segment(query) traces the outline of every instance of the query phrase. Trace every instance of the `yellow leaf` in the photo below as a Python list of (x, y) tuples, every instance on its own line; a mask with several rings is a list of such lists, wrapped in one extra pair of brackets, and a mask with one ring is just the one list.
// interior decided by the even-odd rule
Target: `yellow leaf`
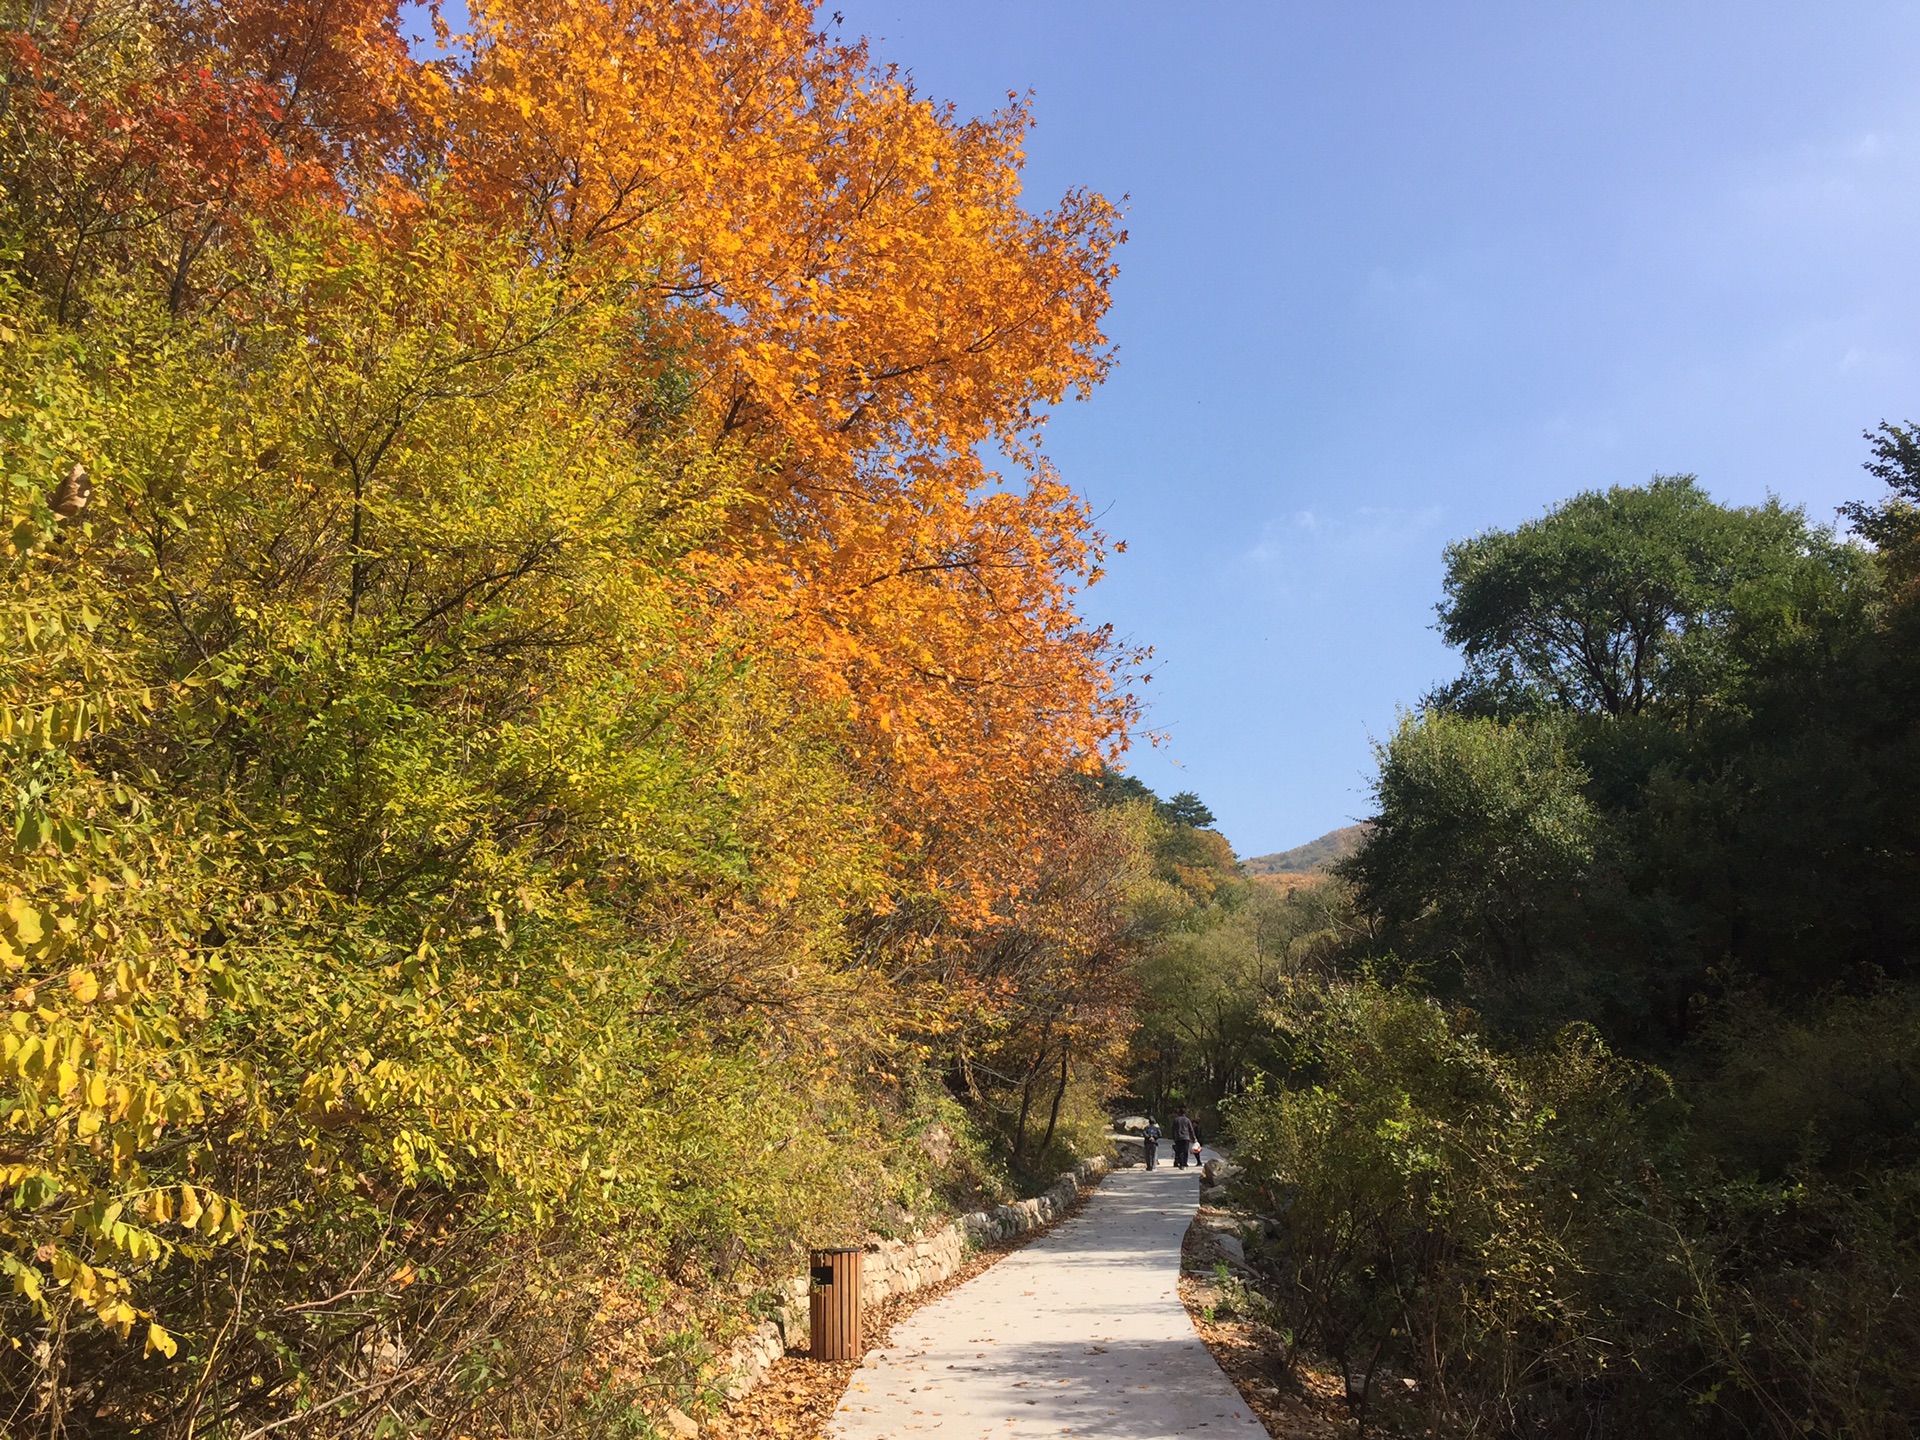
[(95, 1311), (110, 1298), (110, 1291), (101, 1284), (99, 1273), (92, 1267), (82, 1262), (73, 1267), (68, 1278), (69, 1288), (77, 1301)]
[(20, 1263), (13, 1270), (13, 1284), (15, 1292), (31, 1302), (38, 1301), (42, 1293), (42, 1281), (40, 1271), (31, 1264)]
[(7, 912), (15, 927), (16, 934), (23, 945), (37, 944), (43, 937), (42, 918), (39, 913), (27, 905), (19, 895), (8, 897)]
[(156, 1351), (169, 1360), (174, 1358), (178, 1348), (176, 1340), (157, 1323), (150, 1322), (147, 1328), (145, 1354), (150, 1355)]
[(89, 970), (76, 970), (70, 974), (68, 982), (70, 990), (77, 1001), (83, 1004), (92, 1003), (100, 994), (100, 987), (96, 976)]

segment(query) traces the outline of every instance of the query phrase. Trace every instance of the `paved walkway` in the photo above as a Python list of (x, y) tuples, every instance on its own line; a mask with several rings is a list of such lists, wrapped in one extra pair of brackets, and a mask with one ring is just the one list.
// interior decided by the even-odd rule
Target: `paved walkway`
[(1132, 1440), (1194, 1435), (1220, 1440), (1266, 1440), (1266, 1430), (1249, 1411), (1193, 1329), (1177, 1291), (1181, 1241), (1198, 1204), (1197, 1172), (1164, 1164), (1152, 1172), (1132, 1168), (1109, 1174), (1078, 1215), (900, 1323), (888, 1349), (872, 1352), (855, 1375), (826, 1433), (837, 1440), (893, 1440), (906, 1435), (937, 1435), (946, 1440), (1067, 1435)]

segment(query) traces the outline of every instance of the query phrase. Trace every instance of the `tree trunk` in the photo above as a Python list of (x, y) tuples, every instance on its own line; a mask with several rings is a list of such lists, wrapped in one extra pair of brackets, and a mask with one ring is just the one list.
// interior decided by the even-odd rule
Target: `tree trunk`
[(1027, 1127), (1031, 1106), (1033, 1082), (1041, 1062), (1037, 1062), (1030, 1070), (1023, 1084), (1021, 1104), (1017, 1120), (1013, 1151), (1013, 1158), (1017, 1165), (1023, 1163)]
[(1070, 1045), (1063, 1043), (1058, 1086), (1051, 1106), (1049, 1118), (1044, 1136), (1040, 1146), (1040, 1155), (1044, 1157), (1054, 1135), (1061, 1106), (1068, 1081)]
[(1013, 1150), (1013, 1158), (1017, 1164), (1023, 1162), (1027, 1127), (1030, 1115), (1034, 1082), (1045, 1064), (1050, 1052), (1052, 1021), (1048, 1020), (1043, 1030), (1038, 1050), (1023, 1082), (1021, 1104), (1016, 1127)]

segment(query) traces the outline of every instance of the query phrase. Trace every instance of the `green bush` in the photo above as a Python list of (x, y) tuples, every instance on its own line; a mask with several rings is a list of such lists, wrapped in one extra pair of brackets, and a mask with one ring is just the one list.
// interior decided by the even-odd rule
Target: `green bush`
[(1734, 1169), (1777, 1178), (1804, 1164), (1837, 1173), (1874, 1163), (1913, 1163), (1920, 1158), (1920, 986), (1889, 986), (1866, 996), (1837, 996), (1794, 1019), (1750, 1005), (1731, 1009), (1710, 1038), (1711, 1074), (1691, 1091), (1704, 1139)]
[(1635, 1198), (1649, 1163), (1644, 1114), (1666, 1094), (1663, 1076), (1612, 1057), (1589, 1031), (1577, 1028), (1523, 1060), (1501, 1056), (1429, 1000), (1367, 980), (1298, 994), (1275, 1019), (1295, 1043), (1300, 1081), (1259, 1088), (1230, 1107), (1230, 1127), (1250, 1184), (1275, 1221), (1273, 1241), (1261, 1249), (1287, 1330), (1353, 1375), (1384, 1368), (1417, 1378), (1435, 1415), (1474, 1434), (1549, 1426), (1572, 1409), (1604, 1410), (1606, 1394), (1623, 1381), (1608, 1288), (1593, 1263), (1603, 1252), (1647, 1248)]
[(1613, 1055), (1590, 1028), (1575, 1026), (1524, 1054), (1500, 1054), (1478, 1035), (1471, 1015), (1367, 979), (1294, 993), (1270, 1017), (1295, 1050), (1293, 1072), (1243, 1096), (1229, 1109), (1249, 1196), (1267, 1213), (1268, 1240), (1254, 1252), (1283, 1329), (1354, 1376), (1384, 1371), (1416, 1379), (1421, 1402), (1442, 1431), (1481, 1435), (1904, 1435), (1919, 1398), (1906, 1361), (1916, 1352), (1912, 1288), (1920, 1273), (1911, 1172), (1852, 1186), (1802, 1175), (1776, 1185), (1734, 1180), (1704, 1156), (1664, 1073)]

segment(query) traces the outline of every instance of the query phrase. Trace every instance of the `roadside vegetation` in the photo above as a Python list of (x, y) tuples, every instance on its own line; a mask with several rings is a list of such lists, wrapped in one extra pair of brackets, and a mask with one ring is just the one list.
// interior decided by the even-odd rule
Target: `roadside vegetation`
[(1326, 1358), (1374, 1395), (1410, 1396), (1420, 1425), (1469, 1436), (1910, 1436), (1920, 1410), (1920, 846), (1920, 448), (1906, 427), (1870, 434), (1869, 468), (1887, 491), (1847, 510), (1857, 538), (1843, 539), (1787, 506), (1722, 507), (1686, 476), (1573, 497), (1530, 524), (1452, 545), (1439, 624), (1466, 664), (1460, 678), (1422, 701), (1382, 745), (1368, 842), (1319, 887), (1285, 897), (1299, 927), (1267, 928), (1274, 899), (1222, 894), (1188, 936), (1161, 946), (1145, 973), (1172, 993), (1155, 1012), (1181, 1041), (1168, 1087), (1223, 1108), (1239, 1160), (1238, 1202), (1261, 1219), (1249, 1261), (1285, 1367), (1300, 1353)]
[(0, 747), (8, 772), (0, 1048), (0, 1432), (23, 1436), (646, 1434), (670, 1405), (704, 1414), (723, 1347), (817, 1244), (840, 1243), (1020, 1189), (1098, 1133), (1133, 1014), (1126, 985), (1151, 807), (1101, 807), (1088, 788), (1127, 743), (1134, 657), (1075, 611), (1106, 544), (1041, 449), (1043, 413), (1102, 379), (1116, 213), (1087, 191), (1029, 208), (1020, 194), (1023, 107), (972, 121), (931, 105), (795, 4), (473, 2), (468, 33), (410, 46), (394, 3), (55, 2), (0, 6), (0, 452), (8, 511), (0, 623)]

